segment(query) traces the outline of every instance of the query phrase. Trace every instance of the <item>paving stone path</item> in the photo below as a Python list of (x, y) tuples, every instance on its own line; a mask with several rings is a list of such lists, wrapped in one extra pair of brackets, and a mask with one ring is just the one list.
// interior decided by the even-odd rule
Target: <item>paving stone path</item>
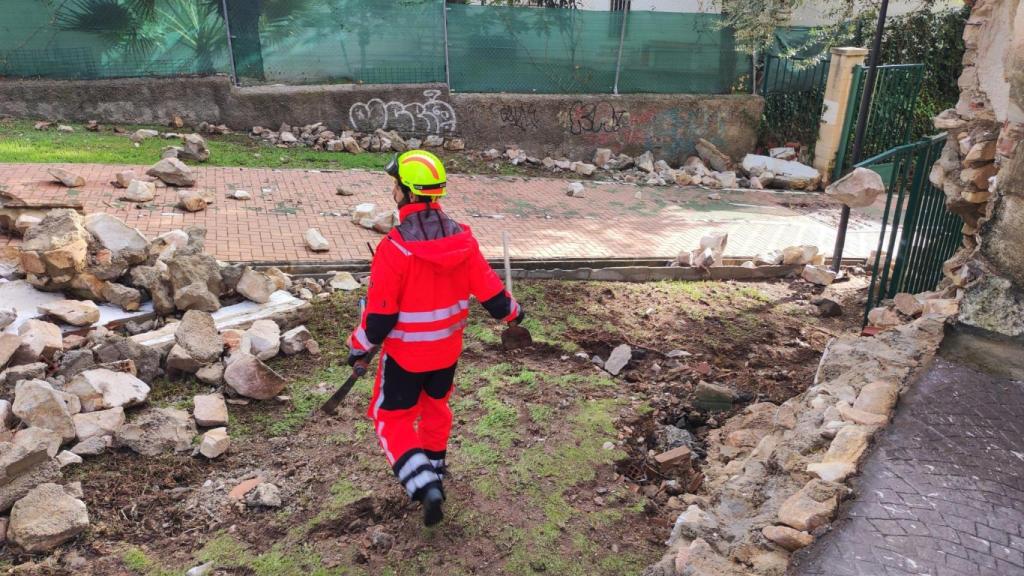
[(996, 378), (939, 357), (929, 371), (902, 397), (895, 419), (879, 438), (855, 486), (856, 500), (843, 511), (830, 532), (796, 555), (788, 573), (794, 576), (973, 575), (1011, 576), (1024, 574), (1024, 382)]
[[(487, 257), (500, 257), (502, 231), (511, 233), (513, 258), (673, 258), (682, 250), (694, 249), (702, 236), (717, 229), (730, 232), (727, 256), (750, 257), (766, 250), (798, 244), (814, 244), (830, 255), (835, 237), (834, 221), (838, 210), (819, 201), (818, 195), (761, 191), (719, 192), (720, 199), (704, 188), (644, 187), (617, 183), (587, 184), (586, 198), (567, 198), (565, 179), (456, 175), (449, 178), (450, 193), (443, 203), (453, 217), (472, 226)], [(141, 207), (117, 200), (122, 192), (109, 184), (118, 171), (131, 169), (142, 175), (147, 167), (86, 164), (58, 164), (86, 178), (87, 185), (71, 190), (52, 182), (45, 164), (0, 164), (0, 182), (16, 195), (29, 199), (77, 198), (89, 212), (103, 211), (118, 216), (150, 237), (172, 229), (199, 224), (208, 228), (207, 250), (221, 260), (251, 262), (334, 262), (370, 259), (367, 242), (376, 243), (381, 236), (352, 224), (346, 214), (358, 203), (375, 202), (380, 206), (392, 206), (390, 178), (383, 173), (358, 170), (327, 172), (311, 170), (283, 170), (197, 167), (198, 188), (212, 191), (217, 203), (199, 213), (187, 213), (178, 208), (175, 189), (159, 188), (156, 201)], [(881, 211), (877, 207), (857, 212), (847, 242), (847, 257), (865, 258), (876, 246)], [(330, 252), (316, 253), (307, 250), (302, 235), (309, 227), (318, 227), (331, 244)], [(247, 201), (229, 200), (224, 195), (235, 188), (249, 191), (254, 199)], [(339, 186), (353, 192), (351, 196), (337, 196)], [(0, 245), (18, 242), (0, 234)]]

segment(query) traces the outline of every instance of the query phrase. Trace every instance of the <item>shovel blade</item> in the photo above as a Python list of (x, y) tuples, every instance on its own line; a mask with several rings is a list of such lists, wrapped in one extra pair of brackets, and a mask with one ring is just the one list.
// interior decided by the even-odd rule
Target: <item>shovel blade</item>
[(501, 335), (501, 339), (504, 349), (509, 350), (513, 350), (531, 346), (533, 343), (532, 337), (529, 331), (521, 326), (509, 326)]

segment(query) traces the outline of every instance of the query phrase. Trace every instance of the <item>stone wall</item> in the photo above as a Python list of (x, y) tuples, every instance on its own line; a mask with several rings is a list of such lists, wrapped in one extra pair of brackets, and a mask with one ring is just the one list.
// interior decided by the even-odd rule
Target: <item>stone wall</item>
[(324, 122), (332, 129), (347, 128), (369, 133), (378, 128), (394, 129), (405, 135), (451, 134), (463, 137), (469, 146), (477, 149), (518, 147), (535, 156), (589, 158), (598, 147), (635, 155), (651, 149), (657, 158), (680, 162), (693, 151), (696, 139), (706, 138), (737, 159), (753, 149), (763, 104), (760, 96), (670, 95), (558, 95), (450, 94), (443, 84), (395, 85), (358, 85), (233, 87), (226, 77), (145, 78), (92, 81), (0, 80), (0, 115), (34, 119), (165, 124), (177, 115), (192, 125), (204, 121), (245, 131), (257, 125), (276, 129), (281, 123), (300, 125)]
[(703, 137), (734, 158), (741, 158), (755, 147), (757, 128), (763, 108), (763, 100), (760, 96), (742, 95), (537, 95), (515, 94), (453, 94), (451, 98), (459, 117), (460, 130), (471, 146), (478, 146), (477, 142), (487, 142), (500, 150), (514, 145), (536, 156), (589, 158), (597, 147), (636, 156), (650, 149), (658, 159), (682, 163), (686, 156), (694, 154), (695, 141)]
[(948, 131), (949, 139), (941, 159), (932, 171), (932, 181), (945, 189), (948, 207), (963, 217), (965, 247), (944, 266), (949, 282), (966, 290), (960, 318), (961, 323), (1013, 337), (1024, 337), (1024, 153), (1017, 151), (1024, 136), (1024, 12), (1018, 0), (980, 0), (975, 3), (964, 33), (965, 46), (964, 69), (959, 81), (961, 96), (956, 108), (945, 111), (935, 121), (936, 127)]

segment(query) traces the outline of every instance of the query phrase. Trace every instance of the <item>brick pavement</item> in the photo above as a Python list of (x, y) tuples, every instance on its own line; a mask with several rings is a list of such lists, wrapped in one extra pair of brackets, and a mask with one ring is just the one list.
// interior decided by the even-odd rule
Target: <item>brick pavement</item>
[[(748, 257), (768, 249), (798, 244), (814, 244), (830, 255), (835, 236), (833, 225), (836, 209), (790, 207), (807, 201), (807, 195), (761, 191), (721, 192), (722, 199), (708, 199), (709, 190), (676, 187), (656, 188), (614, 183), (589, 185), (584, 200), (565, 196), (566, 181), (558, 179), (453, 175), (450, 179), (450, 195), (444, 202), (447, 211), (473, 228), (487, 257), (500, 257), (502, 230), (512, 234), (512, 257), (540, 259), (581, 258), (672, 258), (683, 249), (690, 250), (711, 230), (727, 230), (730, 235), (727, 256)], [(199, 224), (208, 228), (208, 250), (222, 260), (254, 262), (300, 262), (366, 260), (370, 255), (365, 243), (378, 241), (380, 237), (351, 223), (346, 213), (358, 203), (372, 201), (381, 206), (391, 206), (389, 177), (382, 173), (357, 170), (330, 172), (319, 171), (197, 167), (198, 188), (213, 190), (218, 201), (204, 212), (189, 214), (176, 208), (176, 194), (173, 188), (161, 188), (153, 204), (140, 208), (118, 201), (119, 191), (109, 184), (116, 172), (131, 168), (141, 175), (146, 167), (85, 164), (58, 165), (85, 176), (88, 185), (71, 191), (49, 180), (44, 164), (0, 164), (0, 183), (24, 198), (79, 198), (88, 211), (106, 211), (121, 218), (150, 237), (177, 228)], [(877, 211), (861, 215), (861, 223), (850, 228), (846, 256), (865, 258), (877, 243)], [(329, 253), (308, 252), (301, 237), (308, 227), (318, 227), (333, 245)], [(247, 189), (255, 198), (250, 201), (228, 200), (224, 193), (235, 188)], [(335, 194), (339, 185), (355, 193), (350, 197)], [(0, 234), (0, 244), (17, 242)]]
[(807, 549), (796, 554), (789, 572), (792, 576), (973, 575), (1024, 575), (1024, 382), (995, 378), (939, 357), (929, 371), (903, 397), (893, 422), (880, 436), (855, 485), (856, 499), (841, 515), (831, 531)]

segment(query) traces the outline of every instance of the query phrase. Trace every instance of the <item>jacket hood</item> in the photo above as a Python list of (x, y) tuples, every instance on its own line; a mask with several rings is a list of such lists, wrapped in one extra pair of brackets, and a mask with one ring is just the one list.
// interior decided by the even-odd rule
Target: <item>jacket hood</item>
[(461, 223), (463, 231), (456, 234), (435, 240), (417, 241), (405, 241), (395, 230), (388, 234), (391, 240), (399, 245), (416, 257), (445, 269), (453, 268), (463, 263), (477, 249), (478, 244), (469, 227)]

